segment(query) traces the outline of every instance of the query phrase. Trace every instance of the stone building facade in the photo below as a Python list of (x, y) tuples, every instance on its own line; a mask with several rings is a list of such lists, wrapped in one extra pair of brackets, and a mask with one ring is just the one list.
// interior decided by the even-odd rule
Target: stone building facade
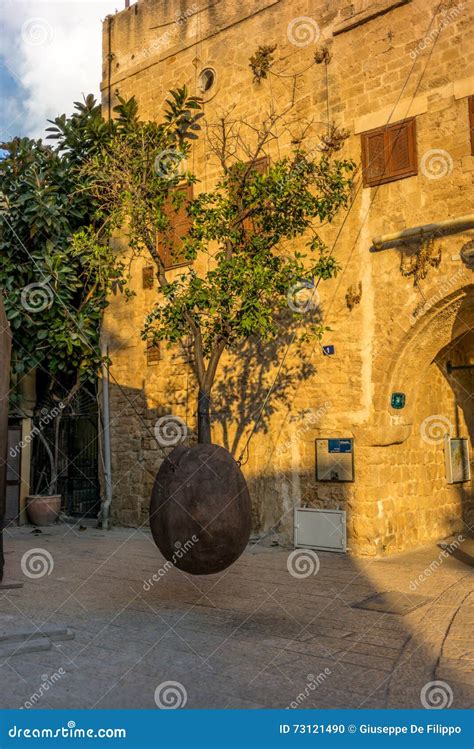
[[(474, 92), (473, 4), (467, 2), (439, 4), (434, 0), (283, 0), (140, 0), (134, 5), (104, 20), (103, 111), (113, 106), (116, 93), (137, 98), (142, 118), (159, 118), (167, 90), (183, 85), (203, 96), (207, 123), (231, 106), (235, 117), (256, 124), (272, 107), (284, 109), (295, 95), (291, 113), (295, 124), (314, 119), (314, 139), (320, 123), (333, 122), (350, 132), (341, 155), (354, 159), (359, 168), (350, 206), (321, 235), (337, 256), (343, 272), (318, 287), (320, 309), (328, 329), (323, 341), (300, 352), (288, 348), (285, 383), (268, 405), (244, 456), (243, 468), (252, 492), (255, 532), (275, 531), (284, 540), (292, 539), (294, 506), (346, 510), (349, 550), (370, 555), (398, 552), (473, 527), (472, 481), (448, 483), (445, 464), (446, 438), (467, 438), (470, 455), (473, 440), (474, 290), (471, 256), (474, 248), (472, 99)], [(145, 259), (133, 260), (131, 287), (138, 293), (131, 303), (114, 296), (107, 312), (103, 336), (110, 349), (113, 516), (118, 523), (136, 525), (145, 522), (153, 479), (163, 455), (153, 435), (157, 417), (174, 413), (194, 431), (195, 381), (180, 352), (163, 348), (158, 362), (149, 361), (139, 330), (156, 297), (156, 289), (143, 287)], [(238, 458), (287, 347), (285, 343), (257, 364), (242, 357), (227, 359), (220, 369), (215, 408), (220, 415), (213, 428), (213, 441), (233, 448)], [(364, 169), (364, 148), (371, 147), (366, 135), (407, 120), (413, 120), (410, 165), (379, 182)], [(350, 482), (316, 480), (316, 440), (353, 440), (354, 480)], [(220, 172), (203, 138), (194, 145), (191, 166), (199, 178), (196, 191), (212, 189)], [(269, 76), (256, 84), (248, 60), (260, 45), (276, 46)], [(289, 146), (289, 133), (281, 132), (267, 151), (269, 159), (282, 155)], [(422, 255), (428, 272), (415, 286), (413, 271), (423, 273)], [(314, 60), (325, 48), (329, 54), (318, 65)], [(325, 356), (322, 346), (334, 346), (334, 353)], [(413, 237), (392, 237), (403, 231)]]

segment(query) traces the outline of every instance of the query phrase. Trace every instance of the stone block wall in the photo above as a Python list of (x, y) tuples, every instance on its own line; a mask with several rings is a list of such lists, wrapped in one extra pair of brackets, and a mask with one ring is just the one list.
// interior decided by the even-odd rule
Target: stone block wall
[[(467, 3), (446, 3), (438, 12), (435, 0), (385, 0), (379, 3), (314, 0), (247, 0), (211, 3), (204, 8), (190, 0), (139, 0), (136, 5), (104, 21), (103, 110), (114, 104), (116, 95), (136, 96), (143, 118), (159, 119), (168, 89), (185, 84), (196, 94), (200, 72), (207, 66), (216, 70), (216, 85), (204, 96), (206, 120), (211, 126), (222, 111), (232, 109), (232, 116), (256, 125), (274, 107), (281, 110), (290, 105), (293, 128), (312, 119), (308, 140), (315, 146), (328, 118), (350, 132), (342, 153), (359, 164), (351, 207), (321, 232), (343, 269), (338, 277), (319, 286), (321, 308), (328, 331), (322, 344), (335, 344), (335, 357), (323, 356), (320, 343), (298, 351), (292, 346), (287, 357), (289, 384), (280, 398), (273, 399), (244, 457), (244, 469), (252, 490), (255, 530), (263, 532), (273, 528), (290, 541), (294, 505), (347, 509), (350, 549), (365, 554), (396, 552), (460, 530), (470, 511), (471, 484), (446, 485), (442, 444), (423, 441), (421, 428), (426, 419), (440, 415), (452, 425), (452, 434), (472, 437), (468, 401), (461, 409), (459, 380), (447, 377), (441, 363), (455, 350), (459, 362), (470, 363), (471, 349), (464, 340), (474, 323), (472, 272), (461, 262), (460, 249), (474, 237), (471, 228), (441, 237), (441, 265), (431, 269), (418, 288), (399, 269), (414, 250), (397, 244), (374, 252), (373, 237), (469, 214), (472, 210), (474, 160), (471, 151), (467, 96), (474, 94), (473, 7)], [(115, 520), (127, 524), (144, 523), (153, 477), (164, 455), (152, 437), (155, 419), (172, 412), (194, 429), (195, 382), (178, 350), (162, 348), (161, 362), (148, 367), (140, 329), (157, 291), (141, 289), (141, 269), (147, 260), (133, 259), (131, 284), (138, 296), (130, 303), (114, 296), (105, 319), (104, 338), (110, 342), (112, 362), (112, 432)], [(269, 358), (270, 367), (249, 366), (245, 351), (222, 362), (216, 405), (222, 418), (214, 426), (214, 441), (233, 447), (239, 458), (252, 424), (244, 418), (257, 412), (287, 345), (285, 341)], [(371, 188), (361, 187), (361, 132), (412, 116), (416, 117), (418, 175)], [(352, 436), (355, 440), (355, 483), (323, 484), (315, 481), (315, 438)], [(195, 144), (189, 165), (200, 178), (196, 191), (213, 189), (220, 171), (204, 137)], [(260, 44), (277, 45), (270, 77), (256, 85), (248, 61)], [(267, 154), (273, 160), (289, 151), (290, 133), (283, 128)], [(246, 384), (243, 411), (232, 397), (231, 376)], [(405, 391), (408, 405), (399, 413), (390, 408), (391, 392)], [(314, 64), (314, 54), (326, 44), (331, 56), (328, 66)], [(346, 298), (349, 289), (362, 288), (361, 302), (349, 310)], [(473, 392), (469, 378), (462, 387)]]

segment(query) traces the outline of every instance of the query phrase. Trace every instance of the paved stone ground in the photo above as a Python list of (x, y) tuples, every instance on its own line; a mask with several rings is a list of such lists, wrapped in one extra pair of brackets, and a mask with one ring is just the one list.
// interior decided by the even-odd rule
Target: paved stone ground
[[(49, 651), (0, 656), (1, 708), (35, 707), (42, 708), (154, 708), (157, 687), (171, 681), (179, 683), (174, 694), (164, 686), (157, 690), (163, 701), (187, 694), (187, 708), (372, 707), (421, 707), (421, 691), (425, 688), (425, 699), (458, 707), (473, 706), (474, 656), (472, 629), (474, 622), (474, 569), (452, 557), (445, 558), (437, 545), (379, 561), (320, 552), (318, 574), (297, 578), (288, 571), (288, 550), (253, 545), (233, 567), (219, 575), (193, 578), (172, 568), (150, 587), (144, 583), (165, 564), (147, 531), (119, 528), (109, 532), (63, 525), (47, 528), (37, 535), (27, 526), (6, 533), (7, 576), (24, 582), (24, 589), (0, 592), (0, 629), (7, 632), (64, 624), (74, 629), (75, 639), (53, 642)], [(377, 592), (391, 590), (430, 599), (424, 605), (404, 616), (350, 608), (353, 604)], [(42, 577), (30, 578), (21, 571), (29, 559), (33, 571), (32, 548), (47, 561), (47, 551), (55, 563)], [(435, 680), (444, 682), (439, 688), (426, 685)]]

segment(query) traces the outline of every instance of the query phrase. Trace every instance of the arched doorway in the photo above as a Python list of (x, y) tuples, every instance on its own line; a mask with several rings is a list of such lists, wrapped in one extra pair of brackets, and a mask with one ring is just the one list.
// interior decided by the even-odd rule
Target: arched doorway
[[(358, 485), (356, 492), (355, 512), (361, 520), (354, 529), (359, 532), (358, 547), (373, 553), (387, 553), (405, 550), (454, 535), (471, 533), (474, 524), (473, 483), (466, 472), (462, 480), (451, 481), (447, 471), (447, 453), (457, 456), (458, 440), (468, 440), (460, 446), (467, 446), (469, 462), (473, 468), (474, 414), (474, 284), (460, 289), (425, 309), (424, 314), (412, 322), (387, 355), (387, 370), (376, 388), (378, 400), (383, 406), (374, 416), (371, 424), (360, 430), (359, 441), (366, 465), (367, 485)], [(405, 406), (398, 410), (390, 406), (393, 393), (403, 393), (406, 399)]]

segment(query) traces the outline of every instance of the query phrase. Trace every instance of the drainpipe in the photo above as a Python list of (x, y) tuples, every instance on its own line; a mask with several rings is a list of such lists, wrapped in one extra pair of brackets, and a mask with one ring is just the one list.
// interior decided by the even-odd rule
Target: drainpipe
[(112, 61), (114, 56), (112, 52), (112, 44), (111, 40), (112, 32), (112, 16), (108, 15), (107, 35), (108, 39), (107, 40), (108, 47), (107, 56), (107, 60), (108, 64), (107, 67), (108, 87), (107, 85), (108, 93), (108, 119), (110, 122), (112, 115), (112, 100), (111, 89), (112, 67)]
[(108, 364), (106, 360), (108, 356), (108, 346), (103, 343), (101, 352), (103, 359), (101, 368), (102, 372), (102, 407), (103, 429), (104, 467), (105, 495), (105, 499), (102, 503), (100, 515), (102, 529), (109, 530), (109, 520), (110, 508), (112, 501), (112, 483), (111, 460), (110, 431), (109, 390), (109, 375)]
[(437, 233), (454, 233), (460, 230), (470, 228), (474, 228), (474, 214), (468, 214), (457, 218), (451, 218), (440, 222), (409, 228), (395, 233), (377, 236), (373, 238), (373, 247), (378, 250), (383, 246), (395, 242), (414, 238), (421, 235)]

